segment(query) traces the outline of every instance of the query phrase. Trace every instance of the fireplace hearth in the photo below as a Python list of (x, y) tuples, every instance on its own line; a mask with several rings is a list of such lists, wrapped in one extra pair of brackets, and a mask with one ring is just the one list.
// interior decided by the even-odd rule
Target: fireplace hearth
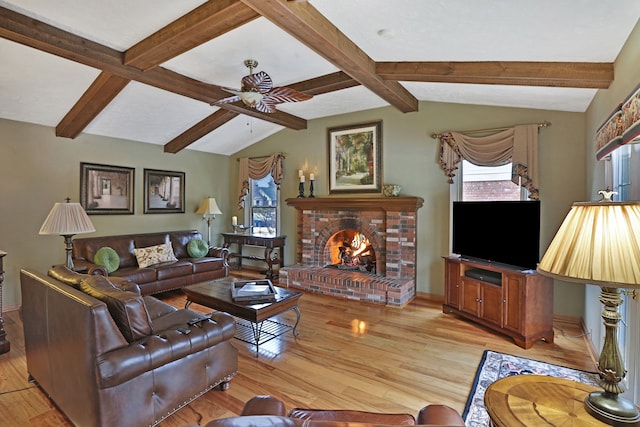
[(297, 209), (297, 264), (280, 269), (280, 282), (292, 287), (333, 296), (396, 306), (403, 306), (415, 297), (416, 275), (417, 212), (424, 200), (417, 197), (367, 197), (353, 198), (323, 197), (310, 199), (299, 198), (286, 200), (287, 204)]

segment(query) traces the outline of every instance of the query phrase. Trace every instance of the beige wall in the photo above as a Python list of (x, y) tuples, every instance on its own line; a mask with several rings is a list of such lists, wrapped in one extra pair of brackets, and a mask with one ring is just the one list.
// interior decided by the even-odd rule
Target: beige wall
[[(402, 194), (423, 197), (426, 203), (418, 212), (419, 226), (417, 284), (419, 293), (442, 295), (444, 271), (441, 257), (449, 253), (449, 185), (437, 161), (438, 146), (430, 134), (447, 130), (470, 130), (539, 122), (546, 120), (552, 122), (552, 127), (540, 130), (540, 164), (542, 212), (541, 250), (545, 250), (573, 201), (584, 199), (585, 154), (584, 147), (584, 114), (521, 109), (422, 102), (418, 113), (403, 114), (390, 107), (310, 121), (306, 131), (284, 130), (239, 153), (236, 157), (259, 156), (279, 151), (286, 152), (285, 177), (281, 191), (282, 199), (297, 197), (297, 170), (302, 169), (316, 174), (315, 194), (320, 197), (328, 195), (327, 170), (327, 127), (383, 120), (383, 172), (384, 182), (403, 185)], [(555, 313), (580, 316), (583, 310), (583, 287), (569, 285), (556, 288), (554, 308)], [(288, 236), (286, 256), (290, 263), (295, 258), (296, 210), (283, 204), (282, 212), (282, 233)], [(237, 168), (231, 171), (233, 183), (237, 181)], [(503, 230), (503, 232), (516, 234), (517, 230)], [(231, 214), (242, 215), (237, 211)]]
[[(55, 137), (53, 128), (4, 120), (0, 120), (0, 169), (2, 176), (2, 186), (0, 190), (0, 248), (9, 254), (4, 258), (5, 282), (3, 289), (3, 309), (15, 308), (20, 304), (19, 283), (19, 268), (30, 267), (44, 272), (52, 265), (66, 262), (63, 238), (58, 236), (42, 236), (37, 233), (55, 202), (63, 202), (67, 196), (74, 202), (79, 202), (80, 186), (80, 162), (86, 162), (129, 167), (135, 167), (135, 215), (90, 215), (97, 231), (90, 236), (198, 228), (205, 235), (206, 226), (202, 218), (194, 213), (203, 197), (215, 196), (223, 214), (212, 223), (212, 243), (220, 244), (219, 232), (228, 230), (221, 228), (231, 216), (228, 191), (229, 157), (185, 150), (177, 154), (164, 154), (162, 146), (81, 134), (76, 140)], [(143, 214), (143, 168), (185, 172), (185, 214)]]

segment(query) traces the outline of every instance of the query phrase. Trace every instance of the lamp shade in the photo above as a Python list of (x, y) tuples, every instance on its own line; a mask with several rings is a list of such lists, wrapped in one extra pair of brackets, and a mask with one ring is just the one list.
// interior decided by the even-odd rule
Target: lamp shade
[(96, 232), (96, 230), (85, 211), (79, 203), (68, 203), (55, 203), (52, 209), (45, 220), (39, 232), (40, 235), (53, 235), (51, 234), (66, 236), (84, 233)]
[(209, 215), (215, 215), (222, 214), (216, 202), (215, 198), (208, 197), (203, 199), (200, 206), (196, 212), (196, 213), (204, 216)]
[(574, 203), (537, 267), (537, 271), (541, 274), (565, 281), (603, 286), (610, 288), (631, 288), (640, 286), (640, 202), (604, 202)]

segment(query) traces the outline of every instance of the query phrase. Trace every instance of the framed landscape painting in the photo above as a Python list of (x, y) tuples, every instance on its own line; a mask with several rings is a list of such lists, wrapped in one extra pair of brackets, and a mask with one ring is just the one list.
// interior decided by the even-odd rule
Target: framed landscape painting
[(380, 193), (382, 186), (382, 158), (381, 154), (382, 148), (382, 121), (331, 128), (328, 129), (329, 193)]
[(185, 213), (185, 173), (159, 170), (144, 169), (144, 214), (161, 213)]
[(134, 214), (134, 168), (87, 163), (80, 163), (80, 204), (89, 215), (96, 214)]

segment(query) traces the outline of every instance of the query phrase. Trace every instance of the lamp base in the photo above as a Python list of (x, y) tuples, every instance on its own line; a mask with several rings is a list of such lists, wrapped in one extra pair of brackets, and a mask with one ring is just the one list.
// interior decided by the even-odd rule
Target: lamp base
[(613, 393), (603, 392), (591, 392), (585, 399), (585, 408), (587, 412), (595, 418), (603, 422), (616, 427), (621, 427), (640, 426), (640, 414), (635, 404), (627, 399)]

